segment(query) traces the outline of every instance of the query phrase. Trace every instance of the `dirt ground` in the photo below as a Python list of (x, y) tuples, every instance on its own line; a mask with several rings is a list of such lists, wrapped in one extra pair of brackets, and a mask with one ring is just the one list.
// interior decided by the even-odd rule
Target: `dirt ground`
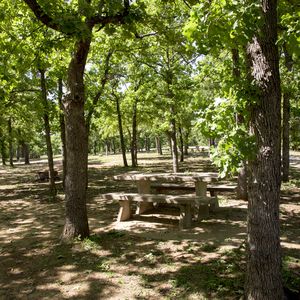
[[(116, 223), (118, 203), (101, 200), (101, 193), (120, 191), (135, 191), (135, 187), (130, 183), (114, 182), (111, 176), (133, 170), (121, 168), (121, 158), (117, 155), (106, 156), (92, 156), (89, 161), (88, 211), (91, 237), (83, 241), (75, 241), (71, 245), (61, 244), (59, 239), (64, 222), (64, 204), (61, 183), (58, 182), (59, 195), (55, 202), (48, 197), (48, 184), (36, 182), (36, 172), (47, 168), (46, 161), (36, 161), (27, 166), (18, 163), (14, 168), (0, 166), (0, 299), (121, 299), (240, 299), (243, 294), (245, 270), (245, 247), (247, 202), (236, 199), (234, 194), (226, 193), (219, 195), (220, 209), (204, 221), (193, 223), (192, 229), (178, 230), (178, 209), (164, 207), (126, 222)], [(300, 289), (300, 160), (298, 156), (292, 156), (292, 181), (282, 186), (281, 221), (281, 236), (283, 252), (283, 277), (286, 286), (295, 291)], [(166, 156), (159, 157), (154, 154), (140, 154), (138, 171), (171, 171), (171, 159)], [(181, 171), (211, 171), (213, 168), (206, 157), (200, 154), (189, 157), (181, 166)], [(55, 166), (61, 174), (61, 164), (58, 158)]]

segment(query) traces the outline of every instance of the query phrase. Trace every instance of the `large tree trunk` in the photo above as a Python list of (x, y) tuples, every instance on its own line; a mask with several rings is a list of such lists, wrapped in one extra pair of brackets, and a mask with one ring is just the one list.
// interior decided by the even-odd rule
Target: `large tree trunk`
[(51, 139), (51, 132), (49, 118), (49, 106), (47, 98), (46, 82), (45, 75), (45, 70), (39, 68), (40, 76), (41, 92), (42, 96), (43, 110), (44, 108), (43, 116), (45, 133), (45, 137), (47, 149), (47, 153), (49, 172), (49, 178), (50, 182), (49, 183), (50, 193), (52, 197), (56, 196), (57, 192), (55, 184), (55, 175), (54, 168), (53, 155)]
[(125, 167), (129, 167), (128, 166), (126, 155), (126, 148), (124, 138), (122, 123), (122, 118), (121, 113), (119, 99), (115, 94), (116, 104), (118, 119), (119, 130), (120, 140), (121, 150), (123, 159), (123, 163)]
[(82, 239), (89, 236), (89, 229), (86, 204), (86, 191), (88, 180), (87, 168), (88, 166), (88, 141), (84, 115), (84, 106), (85, 100), (84, 81), (83, 76), (91, 40), (89, 36), (84, 39), (80, 40), (76, 43), (75, 49), (75, 53), (69, 65), (68, 74), (68, 85), (69, 93), (64, 98), (63, 103), (65, 118), (66, 150), (67, 156), (66, 164), (65, 193), (66, 217), (64, 228), (62, 235), (62, 240), (69, 240), (79, 236)]
[[(290, 157), (289, 153), (290, 143), (289, 137), (290, 123), (290, 102), (291, 94), (287, 89), (283, 94), (283, 114), (282, 141), (282, 180), (285, 182), (289, 181), (289, 167), (290, 161), (289, 163)], [(285, 43), (283, 48), (284, 52), (285, 60), (285, 65), (288, 71), (288, 72), (292, 72), (293, 66), (293, 60), (291, 56), (288, 52)]]
[(9, 152), (9, 156), (10, 166), (12, 167), (14, 166), (13, 159), (14, 155), (13, 144), (12, 127), (12, 123), (11, 116), (8, 120), (8, 136)]
[(133, 106), (132, 125), (132, 132), (131, 147), (131, 151), (132, 167), (136, 167), (138, 165), (137, 160), (137, 101), (135, 98)]
[(65, 120), (63, 110), (63, 104), (62, 100), (63, 96), (63, 85), (62, 78), (59, 78), (58, 81), (58, 99), (60, 110), (59, 118), (60, 128), (60, 134), (62, 145), (62, 157), (63, 173), (62, 177), (63, 187), (65, 187), (66, 169), (67, 154), (66, 147), (66, 141), (65, 124)]
[(280, 184), (281, 179), (280, 168), (280, 102), (281, 98), (280, 91), (280, 86), (278, 49), (276, 45), (277, 37), (277, 0), (262, 0), (262, 23), (260, 36), (254, 36), (247, 48), (252, 67), (252, 79), (256, 86), (258, 95), (251, 112), (251, 132), (255, 134), (257, 149), (255, 159), (249, 161), (249, 168), (248, 189), (249, 193), (248, 214), (248, 260), (246, 284), (246, 299), (265, 300), (283, 300), (283, 293), (281, 275), (281, 261), (279, 219)]

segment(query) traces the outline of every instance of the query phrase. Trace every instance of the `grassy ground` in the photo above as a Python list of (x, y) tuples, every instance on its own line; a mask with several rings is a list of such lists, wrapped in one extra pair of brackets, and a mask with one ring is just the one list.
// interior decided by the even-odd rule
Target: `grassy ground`
[[(130, 183), (114, 182), (111, 176), (133, 170), (121, 167), (121, 155), (93, 156), (89, 158), (89, 169), (88, 210), (91, 233), (91, 237), (83, 241), (76, 241), (71, 245), (60, 244), (59, 238), (64, 222), (64, 210), (63, 195), (60, 182), (58, 199), (54, 202), (49, 199), (47, 183), (35, 182), (36, 171), (47, 168), (45, 160), (33, 162), (29, 167), (19, 164), (14, 168), (0, 167), (0, 299), (239, 299), (243, 293), (245, 269), (245, 248), (247, 203), (235, 198), (234, 194), (227, 193), (220, 196), (221, 209), (200, 223), (194, 223), (191, 229), (179, 231), (178, 226), (178, 211), (174, 208), (164, 208), (125, 222), (116, 223), (118, 203), (103, 201), (99, 195), (103, 193), (117, 191), (135, 191), (135, 187)], [(292, 158), (292, 181), (282, 187), (281, 219), (282, 241), (284, 263), (283, 276), (287, 287), (296, 290), (300, 288), (300, 213), (300, 161), (296, 153)], [(171, 171), (171, 159), (167, 156), (160, 157), (155, 154), (140, 154), (138, 171)], [(198, 155), (189, 157), (181, 166), (181, 171), (209, 171), (214, 170), (207, 157)], [(56, 159), (56, 169), (61, 170), (60, 160)]]

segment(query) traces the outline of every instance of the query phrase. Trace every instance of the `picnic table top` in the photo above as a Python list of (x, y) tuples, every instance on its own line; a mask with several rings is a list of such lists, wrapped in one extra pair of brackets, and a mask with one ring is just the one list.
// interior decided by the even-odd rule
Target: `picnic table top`
[(209, 182), (216, 181), (218, 177), (218, 173), (210, 172), (188, 173), (140, 173), (133, 172), (129, 173), (117, 175), (116, 174), (113, 178), (116, 180), (133, 181), (143, 181), (147, 180), (149, 181), (172, 182), (195, 182), (200, 181)]

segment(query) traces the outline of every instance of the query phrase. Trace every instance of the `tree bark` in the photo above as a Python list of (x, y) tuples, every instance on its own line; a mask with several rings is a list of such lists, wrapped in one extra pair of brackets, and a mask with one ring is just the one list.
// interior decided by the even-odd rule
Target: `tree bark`
[(289, 133), (290, 125), (289, 127), (290, 115), (290, 93), (287, 91), (283, 93), (283, 113), (282, 140), (282, 181), (284, 182), (288, 182), (289, 180), (289, 162), (290, 158), (289, 151), (289, 143), (290, 145)]
[(65, 185), (66, 171), (67, 173), (66, 166), (67, 157), (66, 144), (66, 140), (65, 125), (65, 121), (63, 109), (63, 100), (62, 102), (63, 96), (63, 83), (62, 78), (59, 78), (58, 81), (58, 101), (60, 109), (59, 119), (60, 127), (60, 134), (62, 146), (62, 161), (63, 171), (62, 180), (63, 186), (65, 189)]
[(3, 166), (6, 165), (6, 157), (7, 159), (6, 152), (5, 139), (3, 135), (0, 139), (0, 149), (1, 153), (2, 163)]
[(119, 100), (118, 96), (114, 94), (116, 101), (116, 105), (118, 120), (119, 131), (120, 139), (121, 150), (122, 154), (124, 167), (128, 167), (128, 165), (126, 155), (126, 147), (124, 139), (123, 129), (122, 124), (122, 117), (121, 113)]
[(41, 93), (43, 108), (43, 116), (45, 133), (45, 137), (47, 149), (47, 153), (49, 172), (49, 185), (50, 193), (52, 197), (55, 197), (57, 193), (55, 182), (55, 177), (53, 157), (53, 153), (51, 139), (51, 132), (49, 118), (49, 106), (47, 98), (46, 80), (45, 77), (45, 70), (39, 68), (40, 76)]
[(173, 168), (173, 172), (175, 173), (179, 171), (178, 152), (177, 146), (176, 131), (175, 111), (174, 105), (172, 105), (171, 108), (171, 116), (172, 114), (170, 125), (171, 123), (171, 130), (170, 134), (171, 142), (172, 162)]
[(136, 167), (138, 165), (137, 158), (137, 101), (135, 98), (133, 105), (132, 125), (132, 134), (131, 147), (131, 151), (132, 167)]
[(12, 127), (12, 122), (11, 117), (9, 117), (8, 122), (8, 136), (9, 152), (9, 158), (10, 166), (13, 167), (14, 167), (13, 158), (14, 157), (13, 144)]
[(188, 156), (189, 152), (188, 154), (189, 150), (188, 152), (189, 144), (189, 130), (186, 130), (184, 136), (184, 155), (187, 156)]
[(66, 218), (61, 240), (69, 240), (79, 236), (82, 239), (89, 236), (89, 229), (86, 204), (86, 191), (88, 183), (88, 176), (87, 172), (88, 160), (88, 140), (84, 114), (85, 93), (83, 76), (92, 37), (88, 36), (76, 42), (74, 55), (69, 65), (68, 72), (68, 77), (67, 86), (70, 92), (63, 98), (63, 104), (65, 120), (66, 148), (67, 157), (66, 161), (65, 192)]
[(247, 245), (248, 253), (248, 260), (246, 282), (246, 298), (260, 300), (283, 300), (283, 292), (281, 274), (281, 259), (279, 221), (280, 183), (281, 179), (280, 168), (281, 163), (280, 158), (280, 103), (281, 99), (280, 90), (279, 61), (277, 45), (277, 0), (262, 0), (261, 12), (263, 19), (260, 36), (254, 36), (247, 48), (252, 67), (252, 78), (257, 90), (257, 98), (251, 109), (251, 121), (250, 125), (251, 131), (255, 136), (257, 149), (255, 159), (249, 161), (249, 168), (248, 189), (249, 193), (248, 212), (248, 241)]
[(161, 140), (159, 136), (156, 136), (155, 138), (157, 153), (160, 155), (164, 154), (162, 153), (162, 149)]
[[(289, 134), (290, 128), (290, 102), (291, 94), (287, 89), (283, 94), (283, 106), (282, 139), (282, 180), (285, 182), (289, 181), (289, 166), (290, 154), (289, 156), (290, 140)], [(288, 53), (286, 45), (284, 44), (283, 48), (285, 59), (285, 65), (288, 71), (288, 72), (292, 72), (293, 66), (293, 60), (290, 54)]]
[(181, 126), (178, 126), (179, 138), (180, 144), (179, 148), (180, 146), (180, 162), (183, 162), (184, 160), (184, 147), (183, 136)]
[[(247, 163), (246, 161), (242, 161), (240, 167), (238, 171), (237, 188), (237, 198), (245, 200), (248, 200), (247, 181)], [(232, 72), (233, 76), (237, 82), (239, 81), (241, 76), (239, 58), (239, 53), (238, 49), (233, 48), (232, 51), (232, 57), (233, 67)], [(239, 113), (237, 113), (236, 120), (238, 125), (241, 125), (244, 121), (244, 120), (243, 116)]]
[(29, 165), (30, 163), (30, 159), (29, 152), (30, 154), (29, 147), (28, 143), (27, 143), (23, 141), (22, 142), (21, 147), (22, 145), (22, 150), (24, 157), (24, 163), (25, 165)]

